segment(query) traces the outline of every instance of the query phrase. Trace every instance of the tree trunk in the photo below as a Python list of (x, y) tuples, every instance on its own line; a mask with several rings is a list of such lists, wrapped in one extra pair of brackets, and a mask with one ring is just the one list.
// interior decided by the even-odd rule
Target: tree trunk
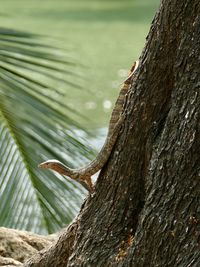
[(126, 266), (142, 267), (169, 266), (193, 267), (200, 266), (200, 77), (199, 73), (200, 69), (200, 0), (163, 0), (153, 22), (146, 45), (141, 57), (136, 81), (128, 94), (125, 108), (126, 118), (116, 145), (108, 162), (101, 172), (96, 185), (96, 193), (86, 200), (76, 221), (65, 231), (57, 242), (52, 248), (32, 259), (23, 266), (46, 266), (50, 267), (63, 266), (73, 267)]

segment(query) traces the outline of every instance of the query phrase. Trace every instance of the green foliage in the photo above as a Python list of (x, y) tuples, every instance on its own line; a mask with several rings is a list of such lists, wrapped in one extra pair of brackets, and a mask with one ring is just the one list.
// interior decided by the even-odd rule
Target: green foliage
[(51, 233), (57, 230), (62, 226), (70, 222), (77, 212), (83, 199), (84, 191), (76, 184), (59, 175), (38, 169), (37, 165), (47, 159), (55, 158), (64, 162), (70, 166), (76, 161), (77, 165), (83, 163), (83, 159), (91, 154), (79, 140), (72, 129), (76, 129), (77, 125), (70, 117), (72, 110), (63, 102), (66, 87), (76, 90), (80, 86), (73, 82), (77, 76), (73, 60), (68, 60), (66, 54), (51, 46), (44, 43), (40, 36), (10, 30), (0, 29), (0, 215), (0, 225), (33, 231), (39, 233)]

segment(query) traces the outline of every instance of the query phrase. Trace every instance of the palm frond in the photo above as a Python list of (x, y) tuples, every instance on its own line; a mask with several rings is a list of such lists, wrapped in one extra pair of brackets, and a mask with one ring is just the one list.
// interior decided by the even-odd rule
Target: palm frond
[(67, 85), (70, 91), (81, 86), (74, 82), (76, 75), (73, 69), (74, 62), (68, 59), (64, 53), (55, 48), (38, 41), (38, 36), (20, 32), (0, 29), (0, 215), (0, 225), (33, 231), (39, 233), (52, 233), (62, 226), (70, 222), (77, 212), (83, 199), (84, 191), (76, 184), (60, 176), (49, 172), (41, 171), (37, 168), (37, 164), (49, 158), (55, 158), (65, 162), (70, 166), (74, 167), (74, 162), (78, 165), (84, 163), (85, 158), (91, 156), (91, 151), (87, 150), (73, 130), (80, 125), (70, 118), (71, 112), (75, 112), (64, 101)]

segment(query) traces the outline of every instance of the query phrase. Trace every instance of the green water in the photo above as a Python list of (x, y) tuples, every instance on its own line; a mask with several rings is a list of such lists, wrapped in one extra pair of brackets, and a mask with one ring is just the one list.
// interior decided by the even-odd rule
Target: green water
[(85, 78), (81, 85), (87, 90), (80, 90), (68, 89), (68, 96), (65, 97), (69, 105), (73, 107), (88, 118), (88, 120), (80, 119), (80, 123), (90, 128), (99, 128), (107, 125), (112, 106), (118, 94), (120, 84), (126, 75), (128, 69), (139, 56), (145, 43), (145, 38), (150, 28), (150, 24), (159, 5), (159, 0), (93, 0), (39, 0), (1, 0), (0, 23), (2, 27), (6, 27), (29, 31), (35, 33), (48, 35), (53, 37), (61, 43), (63, 47), (70, 49), (77, 61), (86, 65), (81, 70)]

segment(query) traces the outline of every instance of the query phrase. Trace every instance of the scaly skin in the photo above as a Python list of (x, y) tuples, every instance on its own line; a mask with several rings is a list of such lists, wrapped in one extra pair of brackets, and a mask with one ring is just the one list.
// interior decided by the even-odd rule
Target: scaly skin
[(131, 69), (130, 73), (128, 77), (123, 84), (114, 108), (111, 115), (107, 137), (103, 147), (97, 156), (94, 160), (84, 167), (77, 169), (72, 169), (68, 167), (62, 163), (56, 160), (49, 160), (39, 165), (40, 168), (51, 169), (61, 174), (69, 177), (77, 181), (83, 186), (91, 193), (95, 190), (91, 178), (91, 176), (100, 170), (104, 166), (108, 159), (118, 136), (120, 129), (124, 119), (123, 108), (125, 100), (125, 96), (129, 89), (133, 75), (138, 66), (138, 62), (135, 62)]

